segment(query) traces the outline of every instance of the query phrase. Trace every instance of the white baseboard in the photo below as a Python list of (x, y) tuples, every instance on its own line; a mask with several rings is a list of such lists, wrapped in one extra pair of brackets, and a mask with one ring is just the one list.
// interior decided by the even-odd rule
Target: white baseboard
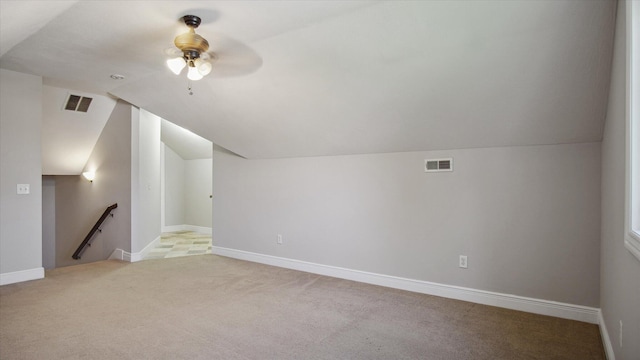
[(184, 225), (172, 225), (170, 226), (163, 226), (162, 228), (162, 232), (165, 233), (171, 232), (186, 231), (184, 228)]
[(603, 317), (602, 311), (598, 309), (598, 321), (600, 329), (601, 338), (603, 343), (607, 360), (615, 360), (615, 354), (613, 348), (607, 329), (606, 324)]
[(109, 257), (108, 260), (118, 260), (122, 261), (131, 262), (132, 255), (131, 253), (118, 248), (116, 248)]
[(159, 236), (151, 242), (146, 246), (139, 252), (133, 253), (132, 252), (130, 256), (131, 262), (135, 262), (140, 261), (153, 249), (160, 243), (161, 237), (162, 236)]
[(27, 281), (40, 279), (44, 278), (45, 272), (43, 266), (38, 268), (5, 273), (0, 274), (0, 285), (5, 285)]
[(212, 233), (212, 228), (210, 227), (204, 227), (192, 225), (184, 224), (180, 225), (178, 225), (166, 226), (162, 227), (162, 231), (163, 233), (174, 232), (185, 231), (189, 231), (198, 232), (196, 233), (211, 235)]
[(201, 234), (212, 235), (212, 228), (210, 227), (204, 227), (192, 225), (185, 225), (185, 229), (188, 231), (192, 231)]
[(232, 249), (214, 246), (211, 250), (213, 254), (301, 271), (393, 288), (487, 305), (574, 320), (595, 324), (599, 323), (599, 309), (595, 308), (551, 301), (486, 291), (405, 278), (367, 272), (313, 263)]
[(116, 248), (113, 252), (109, 257), (108, 260), (119, 260), (129, 262), (135, 262), (140, 261), (154, 248), (160, 243), (161, 237), (159, 236), (151, 242), (146, 246), (140, 252), (132, 253), (122, 250), (124, 249)]

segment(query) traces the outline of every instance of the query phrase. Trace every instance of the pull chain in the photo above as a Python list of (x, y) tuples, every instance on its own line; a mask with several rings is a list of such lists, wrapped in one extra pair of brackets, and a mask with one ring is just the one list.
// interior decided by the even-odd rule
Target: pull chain
[(188, 89), (189, 95), (193, 95), (192, 87), (191, 84), (191, 80), (188, 80)]

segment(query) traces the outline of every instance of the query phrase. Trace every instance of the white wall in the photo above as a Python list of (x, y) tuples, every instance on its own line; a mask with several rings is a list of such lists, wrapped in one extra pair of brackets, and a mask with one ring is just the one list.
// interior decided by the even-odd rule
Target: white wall
[(132, 207), (132, 234), (131, 251), (135, 253), (139, 252), (161, 235), (160, 173), (161, 160), (160, 156), (161, 148), (160, 136), (161, 126), (161, 118), (144, 110), (134, 110), (132, 117)]
[(196, 159), (185, 161), (185, 189), (184, 193), (185, 197), (185, 224), (201, 227), (210, 228), (212, 227), (212, 192), (212, 159)]
[(164, 211), (165, 217), (164, 226), (173, 226), (185, 224), (185, 216), (184, 212), (185, 206), (184, 202), (185, 200), (184, 192), (185, 186), (185, 161), (174, 151), (169, 147), (163, 144), (165, 150), (164, 155)]
[[(602, 225), (601, 266), (601, 279), (600, 302), (606, 328), (617, 360), (635, 360), (640, 356), (640, 277), (640, 262), (628, 252), (624, 246), (625, 172), (625, 125), (626, 73), (625, 18), (626, 2), (619, 0), (617, 19), (614, 58), (608, 108), (602, 145)], [(623, 321), (623, 347), (620, 346), (620, 321)]]
[[(0, 204), (0, 284), (9, 283), (44, 277), (44, 271), (42, 267), (42, 189), (41, 166), (42, 77), (34, 76), (0, 69), (0, 195), (2, 200)], [(16, 195), (17, 184), (30, 184), (30, 195)]]
[(42, 181), (42, 255), (43, 268), (48, 269), (52, 269), (56, 267), (55, 234), (56, 236), (55, 223), (55, 176), (43, 176)]
[[(598, 307), (599, 301), (600, 143), (517, 147), (328, 157), (263, 160), (248, 160), (214, 151), (214, 210), (213, 242), (217, 246), (382, 274), (581, 305)], [(454, 173), (428, 173), (423, 172), (424, 158), (454, 157)], [(469, 269), (457, 268), (460, 253), (468, 256)], [(283, 234), (283, 245), (276, 245), (276, 234)]]

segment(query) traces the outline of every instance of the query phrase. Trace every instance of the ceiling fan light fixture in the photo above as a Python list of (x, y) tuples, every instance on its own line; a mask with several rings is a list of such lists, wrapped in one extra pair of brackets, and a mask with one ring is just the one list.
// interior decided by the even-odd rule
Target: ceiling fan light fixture
[(211, 71), (212, 69), (212, 65), (210, 62), (200, 59), (195, 59), (194, 64), (201, 75), (204, 76), (208, 75)]
[(167, 65), (172, 72), (178, 76), (186, 65), (185, 60), (181, 57), (177, 57), (175, 58), (169, 59), (166, 61)]
[(203, 75), (198, 71), (196, 67), (193, 67), (189, 66), (189, 68), (187, 76), (190, 80), (195, 81), (199, 80), (203, 78)]

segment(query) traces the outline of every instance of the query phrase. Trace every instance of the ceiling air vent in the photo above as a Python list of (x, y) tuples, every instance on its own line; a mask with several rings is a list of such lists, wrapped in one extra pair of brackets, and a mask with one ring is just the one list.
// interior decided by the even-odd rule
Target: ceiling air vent
[(87, 112), (92, 100), (92, 98), (75, 95), (70, 94), (64, 108), (71, 111)]
[(442, 159), (425, 159), (425, 172), (434, 172), (453, 171), (453, 158), (446, 158)]

